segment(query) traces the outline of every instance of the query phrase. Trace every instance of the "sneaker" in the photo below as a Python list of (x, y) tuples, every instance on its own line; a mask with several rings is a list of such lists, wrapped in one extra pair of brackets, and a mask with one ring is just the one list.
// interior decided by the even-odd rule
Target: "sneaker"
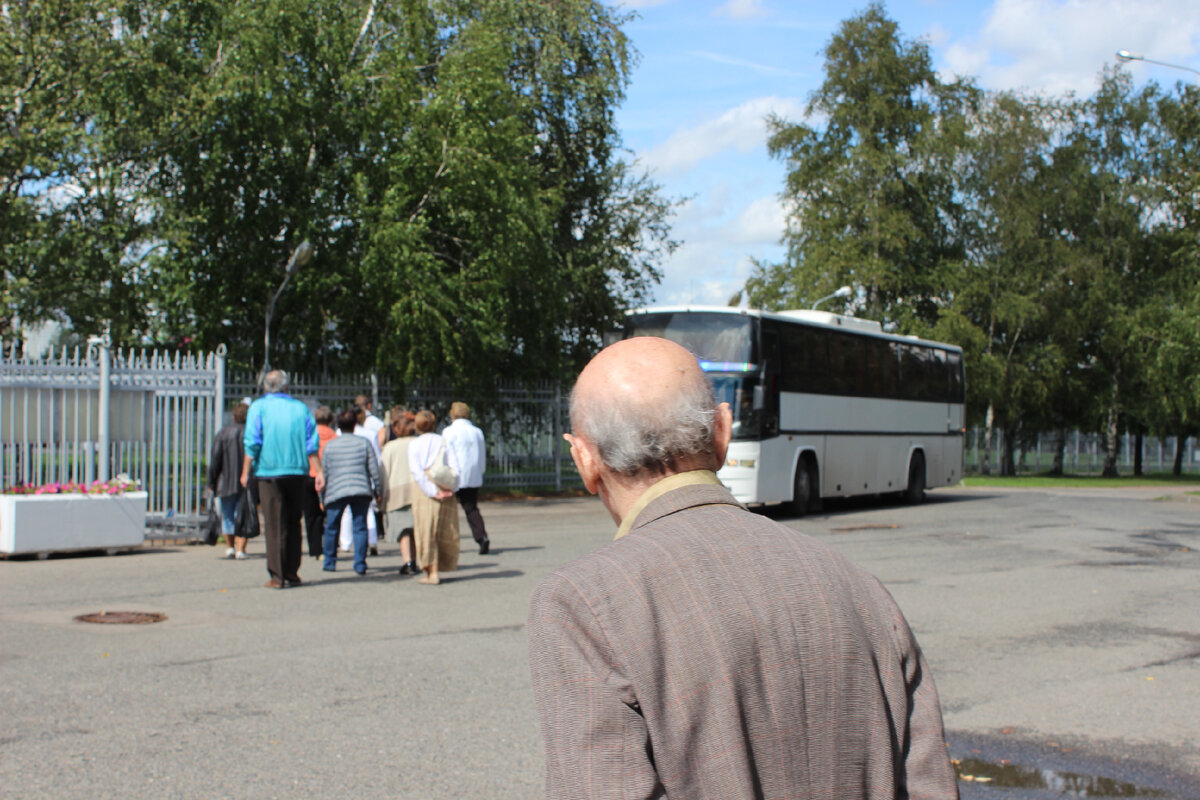
[(369, 549), (369, 554), (372, 556), (378, 556), (379, 554), (377, 546), (371, 546)]
[(230, 547), (225, 552), (225, 558), (235, 558), (235, 552), (236, 552), (234, 548)]
[(246, 552), (242, 551), (237, 551), (233, 557), (238, 560), (243, 560), (247, 558)]

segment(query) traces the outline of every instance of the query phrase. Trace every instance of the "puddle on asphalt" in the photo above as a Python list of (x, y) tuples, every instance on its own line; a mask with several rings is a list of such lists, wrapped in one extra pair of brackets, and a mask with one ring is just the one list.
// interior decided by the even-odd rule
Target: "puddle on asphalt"
[(1142, 788), (1130, 783), (1108, 778), (1047, 769), (1038, 769), (1009, 764), (994, 763), (978, 759), (968, 758), (953, 761), (959, 780), (998, 788), (1043, 789), (1068, 797), (1106, 797), (1139, 798), (1168, 797), (1167, 793), (1159, 790)]

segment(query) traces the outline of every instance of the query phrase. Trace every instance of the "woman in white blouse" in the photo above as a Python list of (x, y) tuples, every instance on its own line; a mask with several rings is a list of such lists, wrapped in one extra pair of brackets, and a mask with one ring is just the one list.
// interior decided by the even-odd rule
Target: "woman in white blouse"
[(418, 491), (413, 493), (412, 504), (417, 565), (426, 573), (417, 582), (436, 585), (441, 581), (438, 573), (454, 571), (457, 567), (459, 552), (459, 537), (458, 506), (453, 490), (439, 487), (430, 478), (427, 471), (442, 459), (456, 474), (460, 472), (452, 451), (446, 447), (443, 437), (433, 432), (436, 422), (435, 416), (427, 409), (417, 413), (414, 423), (418, 438), (410, 444), (408, 453), (409, 467)]

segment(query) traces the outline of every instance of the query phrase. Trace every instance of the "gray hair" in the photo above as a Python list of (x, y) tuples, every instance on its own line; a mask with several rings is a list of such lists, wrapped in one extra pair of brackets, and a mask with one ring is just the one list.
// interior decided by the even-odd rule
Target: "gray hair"
[(644, 471), (662, 474), (669, 468), (673, 470), (678, 459), (713, 452), (715, 434), (716, 404), (712, 385), (703, 374), (697, 373), (684, 382), (670, 402), (657, 407), (628, 395), (613, 397), (598, 396), (594, 391), (590, 399), (573, 390), (571, 398), (571, 423), (576, 434), (585, 436), (595, 445), (603, 463), (615, 473), (632, 476)]
[(289, 385), (289, 377), (285, 370), (271, 370), (263, 377), (263, 388), (265, 393), (276, 393), (284, 391)]

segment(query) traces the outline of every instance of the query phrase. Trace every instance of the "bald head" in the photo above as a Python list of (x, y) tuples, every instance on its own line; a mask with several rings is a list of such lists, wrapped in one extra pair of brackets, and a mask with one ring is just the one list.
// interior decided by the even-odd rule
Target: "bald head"
[(572, 393), (571, 418), (573, 431), (592, 442), (603, 464), (616, 474), (633, 475), (644, 472), (660, 474), (696, 468), (696, 464), (716, 469), (714, 441), (717, 409), (711, 386), (693, 354), (676, 343), (656, 337), (637, 337), (619, 342), (600, 352), (583, 370)]

